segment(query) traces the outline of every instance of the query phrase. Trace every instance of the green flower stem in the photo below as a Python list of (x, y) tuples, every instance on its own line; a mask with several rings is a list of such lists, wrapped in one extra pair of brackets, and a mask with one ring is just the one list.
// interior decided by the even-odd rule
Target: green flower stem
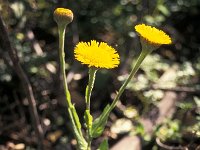
[(89, 78), (88, 85), (86, 89), (86, 93), (85, 97), (86, 101), (86, 109), (90, 111), (90, 99), (92, 90), (94, 86), (95, 76), (96, 78), (96, 73), (97, 69), (92, 67), (90, 68), (89, 69)]
[(73, 127), (73, 131), (76, 139), (77, 140), (79, 149), (84, 150), (87, 144), (84, 139), (82, 135), (81, 127), (78, 127), (79, 123), (79, 119), (77, 115), (74, 107), (71, 101), (71, 99), (70, 92), (69, 92), (66, 78), (65, 67), (65, 56), (64, 49), (65, 31), (65, 26), (58, 25), (59, 39), (59, 55), (61, 68), (61, 72), (63, 77), (63, 82), (64, 90), (66, 98), (68, 110), (69, 116)]
[(90, 134), (92, 123), (92, 119), (91, 119), (87, 116), (89, 116), (93, 117), (90, 114), (90, 99), (93, 87), (94, 87), (95, 78), (96, 76), (97, 68), (91, 67), (89, 69), (89, 78), (88, 85), (86, 89), (85, 96), (86, 104), (87, 118), (88, 118), (90, 119), (86, 119), (87, 129), (87, 139), (88, 145), (87, 150), (90, 150), (91, 144), (92, 139)]
[(140, 68), (141, 64), (147, 55), (151, 53), (154, 50), (152, 49), (143, 49), (136, 62), (135, 65), (131, 71), (128, 77), (119, 90), (119, 91), (116, 96), (111, 105), (107, 105), (106, 110), (105, 108), (99, 119), (96, 127), (93, 127), (92, 132), (94, 136), (94, 133), (96, 133), (98, 128), (102, 126), (104, 126), (105, 122), (106, 121), (107, 121), (108, 116), (112, 110), (113, 110), (117, 103), (120, 97), (124, 91), (126, 87), (132, 78), (138, 70)]
[(151, 53), (153, 51), (151, 50), (143, 49), (135, 64), (135, 65), (131, 71), (128, 77), (119, 90), (119, 93), (118, 91), (117, 95), (111, 105), (109, 110), (108, 111), (109, 114), (116, 105), (120, 97), (124, 91), (130, 81), (135, 74), (138, 70), (140, 68), (141, 64), (147, 55)]
[(63, 78), (63, 84), (67, 102), (67, 106), (70, 107), (72, 106), (71, 99), (68, 97), (71, 97), (69, 92), (66, 78), (65, 67), (65, 55), (64, 48), (65, 32), (65, 27), (60, 26), (58, 27), (59, 31), (59, 55), (60, 59), (61, 71)]
[(87, 142), (88, 142), (87, 150), (91, 150), (91, 146), (92, 138), (89, 138)]

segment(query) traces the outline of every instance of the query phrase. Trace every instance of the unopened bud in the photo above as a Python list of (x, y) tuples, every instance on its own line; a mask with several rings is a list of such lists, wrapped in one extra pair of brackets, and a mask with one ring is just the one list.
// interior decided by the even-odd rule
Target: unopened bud
[(56, 21), (58, 25), (65, 26), (72, 22), (73, 20), (73, 12), (69, 9), (61, 8), (57, 8), (54, 12), (54, 20)]

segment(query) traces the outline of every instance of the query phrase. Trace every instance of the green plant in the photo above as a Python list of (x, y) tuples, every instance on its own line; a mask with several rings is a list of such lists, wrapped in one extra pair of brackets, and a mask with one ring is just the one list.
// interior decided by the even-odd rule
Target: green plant
[(163, 141), (166, 141), (171, 140), (169, 141), (178, 140), (180, 141), (181, 140), (180, 123), (178, 120), (167, 120), (166, 123), (165, 123), (159, 127), (156, 133), (156, 136)]
[[(93, 121), (93, 118), (90, 112), (90, 98), (94, 84), (95, 80), (96, 73), (99, 69), (104, 68), (109, 69), (117, 67), (119, 64), (119, 56), (115, 49), (103, 42), (97, 42), (94, 40), (88, 43), (84, 42), (79, 42), (76, 46), (74, 53), (75, 53), (75, 58), (83, 64), (87, 65), (89, 69), (89, 77), (88, 84), (86, 88), (85, 97), (86, 107), (84, 117), (86, 125), (87, 131), (86, 140), (84, 137), (81, 130), (81, 124), (75, 108), (71, 101), (71, 97), (66, 80), (65, 67), (64, 39), (65, 35), (65, 28), (73, 19), (73, 14), (70, 9), (58, 8), (54, 12), (54, 20), (58, 23), (59, 41), (59, 51), (61, 70), (63, 78), (63, 84), (65, 92), (68, 107), (68, 111), (71, 122), (73, 127), (73, 131), (78, 144), (77, 143), (77, 148), (81, 150), (91, 150), (91, 145), (92, 139), (100, 136), (104, 130), (106, 124), (110, 113), (116, 105), (125, 89), (132, 78), (139, 69), (141, 64), (146, 57), (154, 50), (158, 48), (163, 44), (171, 44), (171, 38), (163, 32), (153, 27), (142, 24), (135, 26), (135, 31), (140, 34), (141, 39), (142, 51), (137, 60), (128, 77), (123, 84), (117, 93), (112, 103), (107, 105), (101, 115)], [(105, 139), (100, 146), (98, 150), (104, 150), (108, 149), (108, 144)]]

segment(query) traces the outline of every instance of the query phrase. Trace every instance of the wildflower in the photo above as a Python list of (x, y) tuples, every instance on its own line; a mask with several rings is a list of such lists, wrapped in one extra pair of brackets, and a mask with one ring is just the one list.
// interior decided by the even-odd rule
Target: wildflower
[(144, 40), (148, 43), (155, 45), (159, 45), (157, 46), (164, 44), (171, 44), (172, 42), (170, 37), (166, 33), (161, 30), (157, 29), (158, 28), (153, 27), (143, 24), (138, 24), (140, 25), (136, 25), (135, 28), (136, 32), (138, 32), (143, 39)]
[(114, 68), (118, 66), (120, 62), (119, 60), (119, 56), (115, 49), (110, 46), (106, 43), (102, 42), (98, 42), (94, 40), (90, 41), (92, 42), (79, 42), (76, 46), (74, 51), (75, 57), (75, 58), (83, 64), (85, 64), (89, 66), (90, 67), (101, 68), (105, 68), (109, 69)]
[(69, 9), (61, 8), (57, 8), (54, 12), (54, 19), (57, 23), (58, 24), (64, 26), (65, 26), (72, 22), (73, 18), (73, 12)]

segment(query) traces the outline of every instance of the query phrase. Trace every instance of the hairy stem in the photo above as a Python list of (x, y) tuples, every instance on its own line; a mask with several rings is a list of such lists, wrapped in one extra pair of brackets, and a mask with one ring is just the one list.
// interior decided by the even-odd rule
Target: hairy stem
[(71, 97), (70, 92), (69, 92), (66, 78), (65, 65), (65, 56), (64, 49), (65, 31), (65, 26), (58, 26), (59, 38), (59, 54), (60, 62), (61, 72), (63, 79), (64, 93), (65, 91), (66, 101), (67, 103), (69, 116), (72, 124), (73, 130), (76, 140), (77, 140), (79, 149), (83, 149), (83, 148), (86, 144), (84, 139), (82, 135), (82, 132), (80, 127), (78, 127), (78, 124), (80, 124), (78, 116), (76, 113), (76, 111), (71, 101)]
[(88, 85), (86, 89), (86, 97), (85, 95), (86, 103), (86, 109), (90, 111), (90, 99), (92, 90), (94, 86), (94, 83), (97, 69), (95, 68), (89, 68), (89, 78)]
[(151, 51), (149, 50), (143, 49), (135, 64), (128, 77), (119, 90), (119, 91), (116, 96), (114, 100), (111, 105), (110, 110), (109, 108), (109, 112), (113, 110), (112, 109), (116, 106), (117, 102), (124, 91), (128, 84), (132, 78), (136, 73), (140, 67), (141, 65), (141, 64), (147, 55), (151, 53)]
[[(90, 115), (90, 99), (93, 87), (94, 87), (94, 85), (96, 74), (97, 69), (92, 67), (90, 68), (89, 69), (89, 76), (88, 85), (86, 89), (85, 95), (86, 105), (86, 111), (89, 113), (86, 115)], [(88, 145), (87, 150), (90, 150), (91, 148), (91, 143), (92, 139), (90, 133), (91, 128), (90, 121), (92, 120), (88, 119), (90, 120), (86, 121), (87, 127), (87, 141)]]

